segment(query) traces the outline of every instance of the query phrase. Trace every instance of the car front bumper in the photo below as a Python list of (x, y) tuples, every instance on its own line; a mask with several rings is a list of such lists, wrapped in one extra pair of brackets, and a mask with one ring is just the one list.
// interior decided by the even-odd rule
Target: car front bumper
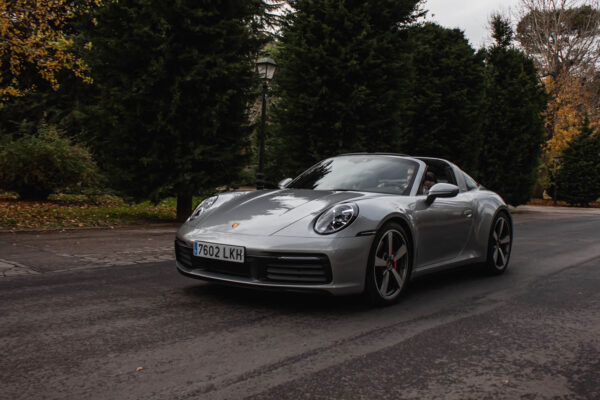
[[(189, 234), (177, 236), (176, 243), (177, 268), (184, 276), (233, 285), (239, 285), (261, 289), (271, 289), (287, 291), (318, 291), (338, 295), (361, 293), (364, 289), (366, 267), (373, 236), (349, 237), (336, 237), (326, 236), (315, 238), (279, 236), (260, 236), (222, 233), (211, 233), (198, 236)], [(209, 260), (191, 255), (195, 240), (245, 247), (246, 263), (240, 264)]]

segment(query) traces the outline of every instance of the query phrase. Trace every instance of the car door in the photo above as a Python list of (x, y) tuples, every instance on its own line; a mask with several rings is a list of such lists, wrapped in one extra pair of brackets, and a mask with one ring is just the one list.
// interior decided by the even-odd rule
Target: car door
[[(468, 242), (473, 226), (474, 201), (471, 193), (462, 190), (455, 197), (447, 198), (436, 198), (430, 205), (426, 200), (426, 195), (420, 195), (417, 202), (414, 217), (415, 226), (418, 232), (416, 263), (417, 268), (451, 261), (458, 257)], [(449, 169), (448, 183), (455, 183), (456, 179)]]

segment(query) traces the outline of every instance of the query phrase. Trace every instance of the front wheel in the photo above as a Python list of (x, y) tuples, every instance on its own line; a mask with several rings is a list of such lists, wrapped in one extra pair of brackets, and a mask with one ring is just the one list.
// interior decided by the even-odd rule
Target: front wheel
[(371, 303), (378, 305), (389, 305), (394, 303), (404, 291), (410, 277), (412, 254), (410, 243), (407, 235), (402, 226), (394, 222), (390, 222), (382, 227), (377, 233), (370, 252), (370, 257), (367, 270), (365, 294), (366, 294)]
[(512, 226), (509, 216), (504, 212), (500, 212), (496, 217), (493, 222), (488, 242), (488, 250), (486, 266), (488, 272), (495, 275), (502, 274), (508, 266), (512, 247)]

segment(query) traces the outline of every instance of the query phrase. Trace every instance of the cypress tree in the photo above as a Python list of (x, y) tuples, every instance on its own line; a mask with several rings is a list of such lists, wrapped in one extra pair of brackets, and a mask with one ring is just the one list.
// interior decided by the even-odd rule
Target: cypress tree
[(483, 97), (483, 65), (481, 57), (477, 55), (460, 30), (444, 28), (436, 24), (428, 23), (420, 26), (412, 28), (409, 32), (413, 73), (410, 89), (411, 94), (408, 99), (404, 121), (406, 128), (402, 136), (401, 149), (408, 154), (446, 158), (456, 163), (471, 174), (477, 174), (479, 155), (482, 139), (480, 111)]
[(280, 99), (274, 112), (277, 138), (269, 152), (269, 158), (274, 160), (273, 175), (293, 175), (320, 159), (346, 152), (365, 151), (396, 151), (401, 128), (401, 98), (404, 94), (409, 78), (406, 74), (407, 60), (403, 57), (406, 33), (404, 27), (417, 17), (417, 0), (298, 0), (290, 3), (296, 11), (289, 16), (283, 29), (278, 61), (280, 67), (276, 81), (278, 86)]
[(482, 113), (484, 117), (483, 134), (483, 146), (481, 157), (479, 179), (484, 186), (499, 193), (506, 202), (515, 206), (528, 202), (535, 184), (541, 148), (544, 138), (544, 122), (541, 114), (545, 108), (547, 99), (544, 88), (538, 78), (534, 63), (521, 51), (512, 47), (513, 32), (509, 22), (497, 15), (492, 17), (492, 33), (495, 43), (488, 49), (481, 51), (485, 58), (485, 106)]
[(559, 198), (565, 200), (572, 205), (586, 206), (591, 202), (595, 201), (600, 198), (600, 134), (594, 134), (588, 119), (586, 119), (581, 131), (579, 135), (574, 138), (563, 151), (560, 166), (556, 175), (557, 190)]
[(192, 195), (232, 181), (246, 164), (245, 150), (249, 133), (247, 109), (255, 84), (254, 59), (263, 41), (257, 17), (263, 14), (265, 6), (261, 0), (220, 0), (199, 2), (191, 0), (121, 0), (107, 3), (93, 14), (93, 18), (81, 30), (80, 43), (89, 49), (85, 57), (91, 68), (98, 91), (94, 111), (95, 120), (90, 124), (91, 144), (98, 154), (99, 163), (112, 179), (110, 184), (135, 198), (149, 198), (155, 200), (171, 195), (177, 195), (178, 219), (186, 218), (191, 209)]

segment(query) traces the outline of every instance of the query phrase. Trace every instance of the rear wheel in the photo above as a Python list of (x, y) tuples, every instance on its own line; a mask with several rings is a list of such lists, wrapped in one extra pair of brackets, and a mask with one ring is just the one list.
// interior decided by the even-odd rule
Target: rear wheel
[(510, 219), (505, 212), (500, 212), (495, 218), (492, 227), (488, 243), (488, 251), (486, 265), (488, 272), (495, 275), (502, 274), (508, 266), (512, 247), (512, 227)]
[(407, 234), (401, 225), (392, 222), (383, 226), (376, 235), (371, 249), (369, 263), (367, 267), (366, 285), (365, 292), (371, 303), (378, 305), (386, 305), (393, 304), (401, 295), (404, 291), (410, 278), (412, 253), (410, 243)]

